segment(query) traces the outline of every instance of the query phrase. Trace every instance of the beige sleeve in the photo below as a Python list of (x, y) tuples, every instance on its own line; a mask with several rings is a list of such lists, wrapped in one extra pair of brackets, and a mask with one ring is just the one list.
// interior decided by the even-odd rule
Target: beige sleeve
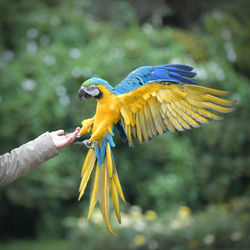
[(27, 143), (13, 150), (9, 153), (3, 154), (5, 155), (0, 156), (0, 186), (7, 184), (15, 180), (33, 168), (39, 165), (45, 161), (57, 155), (58, 151), (55, 145), (49, 132), (46, 132), (34, 140)]

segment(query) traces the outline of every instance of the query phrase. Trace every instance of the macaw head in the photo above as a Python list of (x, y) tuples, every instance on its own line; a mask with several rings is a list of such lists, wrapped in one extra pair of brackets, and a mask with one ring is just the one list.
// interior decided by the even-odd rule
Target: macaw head
[(98, 99), (102, 97), (103, 94), (100, 88), (102, 86), (104, 86), (109, 89), (112, 88), (107, 81), (104, 80), (99, 78), (94, 77), (92, 78), (91, 78), (82, 83), (82, 84), (79, 90), (78, 95), (81, 101), (82, 97), (84, 97), (84, 99), (87, 98), (94, 97)]

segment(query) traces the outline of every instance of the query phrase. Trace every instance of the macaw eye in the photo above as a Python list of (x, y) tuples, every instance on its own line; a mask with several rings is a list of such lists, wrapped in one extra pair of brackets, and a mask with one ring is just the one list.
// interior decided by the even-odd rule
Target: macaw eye
[(97, 88), (96, 85), (90, 85), (89, 87), (88, 85), (88, 90), (92, 90)]

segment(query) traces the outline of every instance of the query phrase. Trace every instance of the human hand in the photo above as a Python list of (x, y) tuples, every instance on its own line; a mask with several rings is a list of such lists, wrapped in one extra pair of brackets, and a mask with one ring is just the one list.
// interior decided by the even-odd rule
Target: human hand
[(72, 143), (75, 139), (77, 135), (80, 131), (80, 127), (77, 127), (74, 132), (64, 135), (64, 130), (59, 130), (51, 132), (50, 133), (50, 134), (55, 145), (58, 149), (66, 146)]

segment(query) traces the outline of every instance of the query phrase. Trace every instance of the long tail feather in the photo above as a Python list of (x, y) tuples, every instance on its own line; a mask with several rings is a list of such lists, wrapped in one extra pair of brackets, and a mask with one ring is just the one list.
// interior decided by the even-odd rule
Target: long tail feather
[(105, 153), (103, 162), (99, 165), (95, 150), (91, 149), (89, 151), (84, 162), (82, 172), (82, 179), (80, 185), (79, 192), (80, 190), (79, 200), (80, 200), (85, 190), (91, 174), (93, 171), (93, 180), (92, 184), (90, 200), (89, 209), (87, 217), (87, 220), (89, 220), (96, 204), (98, 200), (104, 220), (110, 232), (116, 236), (118, 235), (113, 229), (110, 222), (109, 199), (109, 192), (111, 195), (112, 201), (114, 205), (116, 216), (119, 223), (121, 223), (118, 193), (120, 197), (125, 203), (125, 200), (120, 183), (115, 165), (111, 149), (111, 144), (107, 141)]
[(120, 183), (117, 172), (115, 171), (113, 179), (114, 179), (114, 182), (120, 197), (123, 201), (123, 202), (127, 202), (125, 200), (125, 197), (124, 197), (122, 189)]
[(101, 192), (99, 195), (99, 201), (101, 209), (102, 214), (105, 222), (110, 232), (116, 236), (117, 236), (117, 234), (113, 229), (110, 223), (109, 210), (109, 182), (108, 177), (107, 162), (105, 158), (104, 162), (101, 167), (101, 175), (102, 181)]
[(114, 180), (112, 180), (111, 185), (111, 189), (110, 189), (112, 200), (114, 205), (117, 218), (118, 222), (121, 223), (121, 220), (119, 206), (119, 202), (117, 190), (115, 185)]
[[(90, 177), (92, 171), (94, 167), (96, 159), (95, 155), (93, 153), (89, 152), (90, 154), (90, 156), (86, 158), (85, 164), (84, 162), (83, 168), (85, 168), (85, 170), (86, 171), (82, 172), (82, 179), (81, 181), (79, 190), (80, 192), (78, 200), (80, 200), (82, 196), (83, 195), (87, 184)], [(93, 151), (92, 149), (89, 150)]]
[(88, 221), (92, 213), (94, 208), (97, 201), (97, 197), (99, 184), (100, 168), (96, 165), (98, 165), (96, 161), (95, 172), (95, 173), (92, 186), (92, 190), (90, 200), (89, 210), (88, 212), (87, 221)]

